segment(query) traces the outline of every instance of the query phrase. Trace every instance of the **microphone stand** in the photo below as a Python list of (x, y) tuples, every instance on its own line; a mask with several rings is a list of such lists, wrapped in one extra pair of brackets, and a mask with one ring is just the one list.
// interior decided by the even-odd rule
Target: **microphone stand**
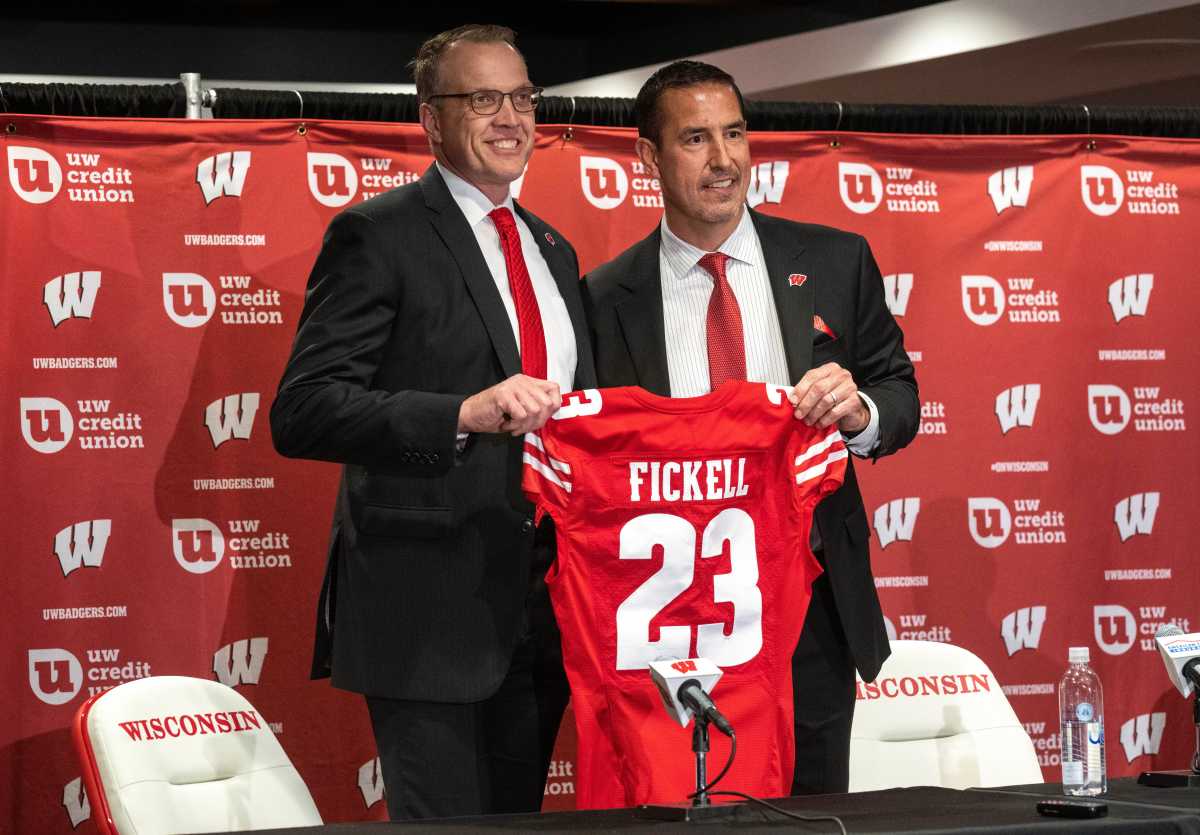
[(1193, 694), (1193, 716), (1195, 740), (1195, 747), (1191, 762), (1191, 769), (1153, 772), (1142, 772), (1138, 779), (1139, 784), (1156, 787), (1200, 787), (1200, 688), (1195, 688)]
[(694, 714), (694, 724), (692, 738), (692, 750), (695, 756), (696, 794), (689, 804), (662, 804), (640, 805), (634, 811), (634, 818), (664, 821), (685, 822), (689, 823), (722, 819), (727, 820), (736, 818), (742, 803), (733, 803), (717, 805), (712, 805), (707, 789), (707, 755), (710, 749), (709, 720), (701, 711)]
[(1195, 738), (1196, 744), (1191, 765), (1193, 775), (1200, 775), (1200, 690), (1195, 690), (1193, 696), (1193, 717), (1195, 729)]
[(696, 795), (691, 803), (695, 807), (709, 807), (710, 803), (707, 790), (706, 760), (710, 749), (709, 728), (709, 719), (703, 713), (697, 713), (694, 718), (694, 726), (692, 738), (692, 750), (695, 754), (696, 782)]

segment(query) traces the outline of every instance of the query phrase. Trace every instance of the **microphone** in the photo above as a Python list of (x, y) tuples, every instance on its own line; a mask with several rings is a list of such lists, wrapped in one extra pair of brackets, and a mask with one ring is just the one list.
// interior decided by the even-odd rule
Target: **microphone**
[(704, 690), (700, 682), (695, 679), (687, 679), (678, 690), (679, 700), (695, 714), (702, 716), (716, 726), (724, 735), (732, 737), (734, 733), (732, 726), (717, 708), (713, 700)]
[(725, 735), (732, 736), (734, 732), (732, 726), (718, 709), (709, 694), (723, 674), (720, 668), (705, 658), (650, 662), (649, 668), (652, 680), (658, 689), (668, 713), (679, 722), (685, 728), (693, 714), (712, 723)]
[(1188, 696), (1194, 688), (1200, 688), (1200, 633), (1183, 633), (1178, 626), (1168, 623), (1161, 626), (1156, 633), (1155, 640), (1171, 680), (1184, 697)]

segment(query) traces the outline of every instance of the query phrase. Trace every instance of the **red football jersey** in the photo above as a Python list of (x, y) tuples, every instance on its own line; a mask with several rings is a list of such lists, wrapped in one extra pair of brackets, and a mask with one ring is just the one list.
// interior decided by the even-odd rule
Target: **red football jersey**
[[(731, 380), (709, 396), (667, 399), (635, 387), (579, 391), (565, 395), (563, 406), (539, 432), (526, 435), (524, 489), (541, 513), (549, 513), (557, 525), (558, 557), (547, 578), (561, 633), (578, 734), (577, 807), (601, 808), (684, 801), (695, 781), (690, 732), (667, 715), (647, 668), (654, 660), (704, 657), (725, 670), (713, 696), (738, 733), (738, 756), (721, 786), (762, 796), (784, 796), (790, 791), (794, 754), (790, 660), (806, 614), (813, 580), (821, 570), (808, 545), (816, 502), (842, 484), (847, 453), (837, 428), (819, 429), (796, 421), (784, 387)], [(726, 763), (729, 741), (713, 730), (709, 778)]]

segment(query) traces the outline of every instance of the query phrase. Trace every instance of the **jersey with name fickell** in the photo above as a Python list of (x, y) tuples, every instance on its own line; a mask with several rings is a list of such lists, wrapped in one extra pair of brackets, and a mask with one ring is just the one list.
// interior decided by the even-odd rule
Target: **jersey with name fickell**
[[(809, 547), (812, 512), (819, 500), (842, 484), (848, 454), (836, 426), (820, 430), (795, 419), (784, 387), (732, 380), (707, 396), (665, 399), (635, 387), (577, 391), (564, 396), (563, 405), (540, 431), (526, 435), (523, 486), (540, 513), (550, 513), (556, 524), (559, 550), (547, 579), (561, 634), (578, 736), (576, 792), (578, 808), (625, 807), (643, 803), (683, 802), (696, 785), (690, 733), (667, 715), (648, 671), (650, 661), (703, 657), (725, 671), (712, 695), (738, 735), (737, 759), (720, 787), (772, 798), (790, 793), (794, 752), (790, 660), (808, 608), (812, 582), (821, 571)], [(713, 732), (709, 778), (727, 761), (728, 740)]]

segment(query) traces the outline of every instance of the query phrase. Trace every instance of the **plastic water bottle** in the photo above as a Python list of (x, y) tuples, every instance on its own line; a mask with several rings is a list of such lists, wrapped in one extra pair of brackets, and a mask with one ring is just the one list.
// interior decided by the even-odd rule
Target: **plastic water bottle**
[(1089, 667), (1090, 653), (1088, 647), (1070, 647), (1069, 652), (1069, 665), (1059, 684), (1059, 707), (1061, 726), (1061, 756), (1063, 793), (1067, 795), (1090, 797), (1107, 791), (1102, 689), (1097, 674)]

